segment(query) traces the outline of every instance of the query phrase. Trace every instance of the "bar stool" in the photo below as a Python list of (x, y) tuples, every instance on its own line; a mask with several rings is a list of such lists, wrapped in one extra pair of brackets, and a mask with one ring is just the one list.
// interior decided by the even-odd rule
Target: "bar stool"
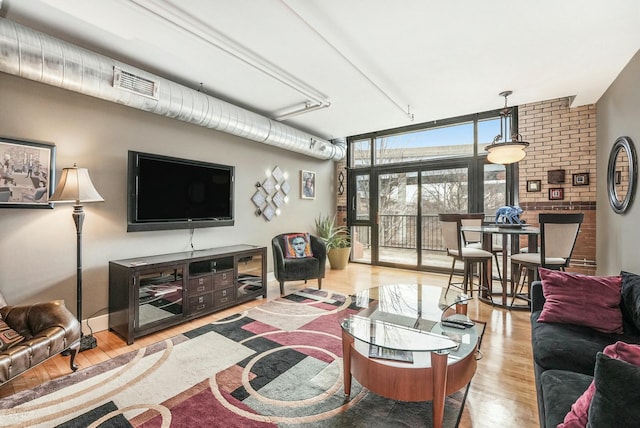
[[(534, 253), (530, 252), (515, 254), (511, 256), (512, 266), (516, 266), (518, 275), (517, 282), (520, 289), (520, 293), (515, 290), (511, 305), (513, 306), (516, 297), (522, 294), (525, 282), (530, 288), (531, 282), (538, 279), (538, 268), (542, 267), (550, 269), (563, 270), (569, 265), (571, 256), (574, 249), (581, 224), (584, 218), (584, 213), (540, 213), (539, 217), (540, 231), (540, 241), (539, 252)], [(533, 272), (533, 277), (527, 274), (521, 275), (524, 269)], [(522, 275), (522, 283), (519, 282)]]
[[(473, 232), (463, 231), (463, 240), (466, 247), (470, 248), (483, 249), (482, 236), (482, 232)], [(482, 226), (485, 218), (485, 213), (471, 213), (469, 214), (460, 214), (462, 226)], [(491, 245), (491, 252), (495, 259), (495, 264), (497, 271), (499, 280), (502, 281), (502, 277), (498, 255), (499, 253), (501, 255), (503, 250), (502, 245), (494, 243), (492, 240)]]
[[(490, 275), (488, 269), (488, 261), (493, 257), (492, 253), (481, 249), (467, 247), (463, 245), (463, 241), (461, 229), (462, 225), (462, 219), (465, 214), (439, 214), (439, 218), (444, 245), (447, 251), (447, 254), (453, 258), (450, 274), (445, 296), (446, 296), (452, 284), (467, 294), (473, 295), (473, 280), (474, 266), (477, 264), (483, 265), (481, 271), (485, 278), (487, 285), (490, 280)], [(455, 264), (458, 260), (464, 262), (464, 268), (463, 281), (459, 286), (451, 281), (455, 270)], [(480, 291), (482, 281), (479, 281), (478, 290)]]

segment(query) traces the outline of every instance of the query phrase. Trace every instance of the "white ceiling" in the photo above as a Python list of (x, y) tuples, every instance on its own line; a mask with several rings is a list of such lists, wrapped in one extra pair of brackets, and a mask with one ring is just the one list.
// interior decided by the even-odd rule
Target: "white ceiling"
[(636, 0), (448, 0), (19, 0), (0, 0), (0, 14), (17, 22), (193, 88), (201, 87), (209, 94), (274, 119), (307, 103), (328, 106), (284, 119), (284, 123), (329, 139), (501, 108), (505, 100), (497, 95), (504, 90), (513, 90), (509, 106), (575, 95), (573, 106), (595, 103), (640, 47), (640, 2)]

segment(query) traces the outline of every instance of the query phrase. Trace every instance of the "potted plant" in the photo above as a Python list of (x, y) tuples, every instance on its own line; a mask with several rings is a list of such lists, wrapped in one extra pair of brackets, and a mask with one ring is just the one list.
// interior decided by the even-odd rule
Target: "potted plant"
[(325, 242), (327, 249), (327, 256), (332, 269), (344, 269), (348, 263), (351, 250), (351, 237), (349, 233), (349, 229), (345, 226), (337, 226), (335, 216), (321, 216), (315, 220), (317, 236)]

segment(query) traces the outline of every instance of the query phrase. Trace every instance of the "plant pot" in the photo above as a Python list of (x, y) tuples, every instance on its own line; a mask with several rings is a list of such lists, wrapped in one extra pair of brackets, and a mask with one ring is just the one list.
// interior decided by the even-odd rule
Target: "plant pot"
[(345, 269), (349, 261), (350, 251), (351, 253), (351, 247), (347, 247), (345, 248), (333, 248), (327, 252), (327, 256), (332, 270), (333, 269)]

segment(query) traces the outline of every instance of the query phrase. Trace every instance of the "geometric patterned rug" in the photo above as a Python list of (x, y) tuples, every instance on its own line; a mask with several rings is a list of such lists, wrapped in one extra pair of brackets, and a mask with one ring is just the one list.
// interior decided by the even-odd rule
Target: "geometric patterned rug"
[[(133, 352), (109, 360), (0, 400), (0, 426), (31, 427), (228, 427), (232, 428), (263, 427), (408, 427), (431, 426), (431, 402), (410, 403), (385, 399), (367, 391), (353, 379), (350, 399), (346, 400), (343, 392), (341, 332), (335, 314), (351, 305), (350, 297), (326, 290), (305, 289)], [(446, 398), (444, 427), (458, 426), (468, 386)]]

